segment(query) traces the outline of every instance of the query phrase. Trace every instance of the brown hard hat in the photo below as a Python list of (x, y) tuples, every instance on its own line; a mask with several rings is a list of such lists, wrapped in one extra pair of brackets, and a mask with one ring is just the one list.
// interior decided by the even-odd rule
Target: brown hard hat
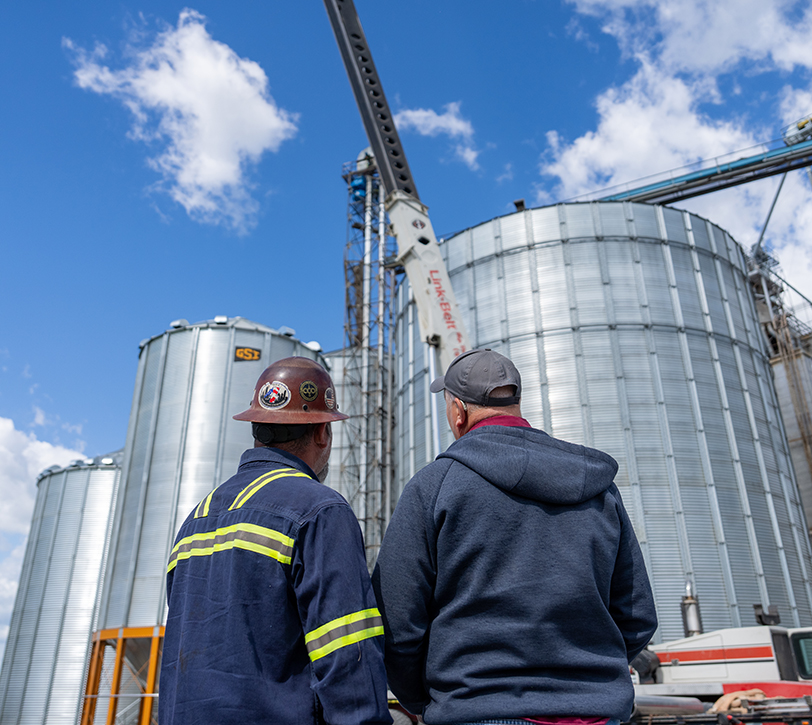
[(334, 387), (329, 374), (321, 365), (310, 359), (302, 357), (289, 357), (274, 362), (260, 375), (255, 388), (249, 409), (233, 416), (233, 419), (261, 423), (290, 425), (318, 423), (343, 420), (350, 417), (339, 412)]

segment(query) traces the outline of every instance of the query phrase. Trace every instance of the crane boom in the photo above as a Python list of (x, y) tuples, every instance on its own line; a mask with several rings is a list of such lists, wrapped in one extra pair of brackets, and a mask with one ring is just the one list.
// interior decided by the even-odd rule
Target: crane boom
[(398, 261), (403, 265), (412, 288), (417, 308), (421, 335), (431, 345), (437, 348), (440, 365), (444, 371), (455, 357), (470, 347), (467, 335), (428, 213), (428, 209), (420, 200), (376, 69), (353, 0), (324, 0), (325, 5), (362, 119), (386, 195), (386, 208), (398, 247)]

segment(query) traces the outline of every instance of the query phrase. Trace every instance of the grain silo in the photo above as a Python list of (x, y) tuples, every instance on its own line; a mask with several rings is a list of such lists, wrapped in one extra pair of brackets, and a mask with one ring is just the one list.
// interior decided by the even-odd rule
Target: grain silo
[(104, 722), (110, 713), (120, 718), (132, 713), (141, 722), (149, 722), (157, 686), (162, 628), (165, 617), (165, 571), (174, 536), (188, 513), (203, 497), (235, 472), (242, 452), (253, 445), (250, 426), (231, 417), (246, 408), (259, 373), (275, 360), (296, 355), (319, 360), (317, 343), (302, 344), (288, 327), (278, 331), (240, 318), (217, 317), (210, 321), (190, 325), (184, 320), (175, 322), (167, 332), (142, 342), (122, 468), (121, 488), (113, 519), (107, 573), (101, 595), (99, 627), (95, 634), (83, 722)]
[(111, 509), (115, 502), (121, 471), (121, 451), (92, 459), (78, 460), (63, 468), (53, 466), (37, 478), (37, 495), (0, 677), (0, 723), (40, 725), (75, 725), (80, 711), (82, 685), (90, 650), (91, 634), (97, 625), (99, 586), (102, 580)]
[(778, 398), (787, 434), (790, 451), (808, 524), (812, 515), (812, 353), (812, 334), (807, 331), (796, 348), (784, 346), (778, 355), (771, 359)]
[[(638, 535), (651, 576), (661, 624), (656, 641), (683, 637), (680, 603), (688, 579), (699, 597), (705, 630), (755, 624), (753, 605), (776, 605), (786, 626), (812, 625), (811, 558), (805, 523), (763, 340), (747, 280), (747, 266), (741, 248), (725, 231), (697, 216), (670, 208), (633, 203), (567, 204), (518, 212), (475, 226), (444, 241), (441, 248), (474, 346), (497, 349), (512, 358), (524, 377), (523, 412), (532, 424), (555, 436), (608, 451), (621, 465), (616, 479)], [(408, 284), (403, 282), (396, 299), (396, 468), (399, 487), (434, 455), (429, 426), (426, 346), (419, 336)], [(451, 442), (450, 432), (443, 422), (443, 449)]]

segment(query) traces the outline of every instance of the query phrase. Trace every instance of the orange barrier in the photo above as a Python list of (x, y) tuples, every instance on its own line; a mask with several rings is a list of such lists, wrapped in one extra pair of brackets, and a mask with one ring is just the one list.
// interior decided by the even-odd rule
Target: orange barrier
[[(81, 725), (89, 725), (104, 722), (108, 725), (114, 725), (117, 718), (135, 710), (139, 712), (138, 725), (157, 725), (157, 709), (154, 705), (158, 692), (158, 678), (164, 630), (163, 626), (148, 627), (106, 629), (95, 632), (92, 637), (92, 650), (88, 668), (86, 690), (83, 703)], [(105, 705), (107, 709), (105, 721), (101, 720)]]

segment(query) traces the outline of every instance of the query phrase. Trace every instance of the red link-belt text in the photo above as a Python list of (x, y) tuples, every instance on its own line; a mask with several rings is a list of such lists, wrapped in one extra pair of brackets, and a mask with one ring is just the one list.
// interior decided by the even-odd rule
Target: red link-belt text
[(430, 278), (434, 285), (437, 296), (440, 301), (440, 307), (443, 311), (443, 318), (448, 329), (456, 330), (456, 324), (451, 312), (451, 305), (446, 299), (446, 293), (442, 285), (442, 281), (438, 270), (430, 270)]

